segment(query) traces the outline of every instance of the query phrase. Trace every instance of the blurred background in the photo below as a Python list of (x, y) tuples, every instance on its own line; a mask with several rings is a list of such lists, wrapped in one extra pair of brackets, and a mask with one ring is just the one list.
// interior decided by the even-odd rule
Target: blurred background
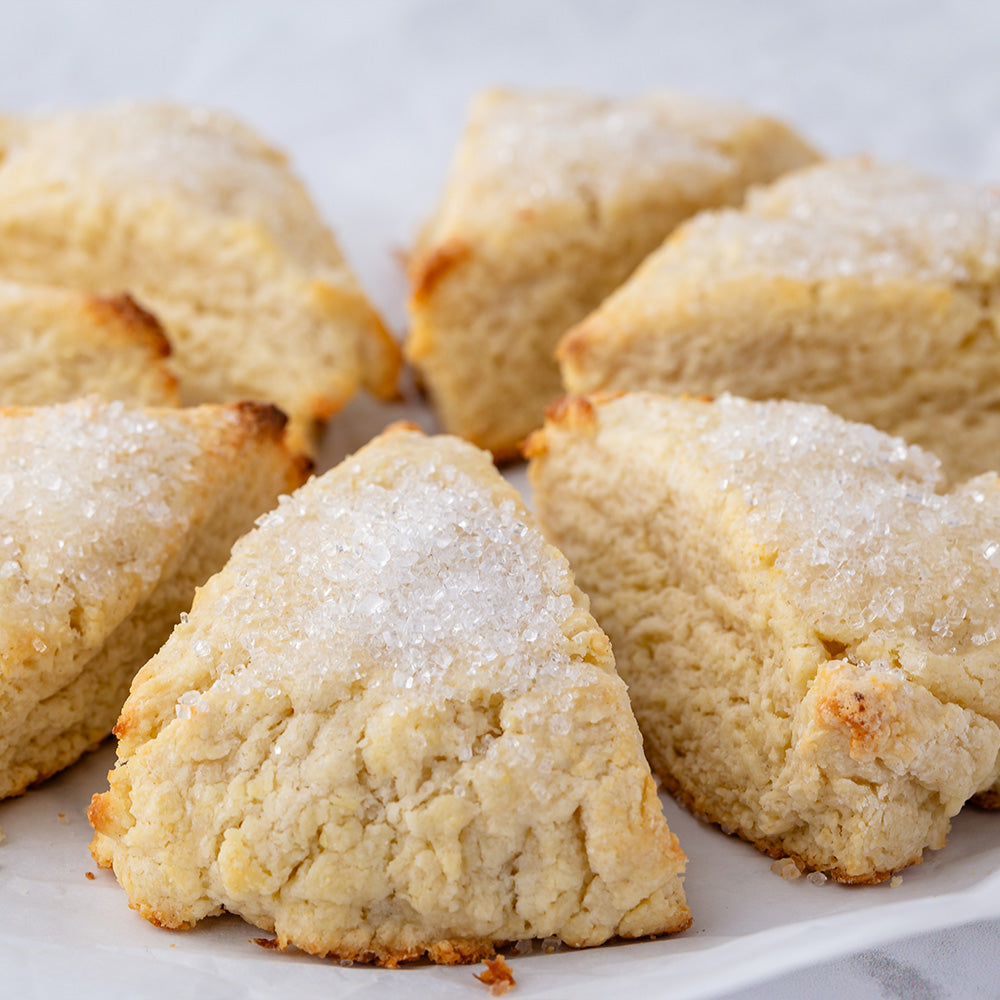
[(128, 98), (163, 98), (217, 106), (236, 112), (289, 152), (336, 231), (363, 282), (397, 332), (403, 326), (402, 287), (394, 251), (405, 247), (437, 198), (470, 95), (484, 86), (567, 87), (614, 95), (666, 88), (744, 102), (787, 118), (830, 155), (863, 152), (981, 181), (1000, 178), (1000, 5), (983, 0), (841, 0), (837, 4), (805, 0), (503, 0), (366, 0), (327, 2), (316, 0), (174, 0), (170, 2), (7, 0), (0, 8), (0, 104), (13, 111), (55, 108)]

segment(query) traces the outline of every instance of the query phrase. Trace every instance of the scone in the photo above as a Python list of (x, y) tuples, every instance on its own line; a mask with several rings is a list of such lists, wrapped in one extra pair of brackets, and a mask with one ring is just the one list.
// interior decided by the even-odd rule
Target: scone
[(196, 587), (223, 565), (233, 542), (285, 491), (299, 484), (307, 467), (283, 443), (284, 416), (272, 407), (254, 404), (142, 410), (89, 398), (58, 406), (0, 410), (0, 734), (0, 798), (16, 794), (71, 763), (110, 733), (137, 670), (153, 655), (190, 604)]
[(0, 404), (26, 406), (60, 403), (89, 394), (138, 405), (167, 406), (179, 404), (177, 381), (166, 360), (171, 348), (157, 320), (127, 296), (102, 299), (73, 291), (42, 286), (25, 286), (0, 279)]
[(0, 116), (0, 275), (18, 280), (64, 285), (99, 295), (133, 294), (161, 320), (173, 346), (184, 404), (252, 399), (275, 402), (291, 417), (290, 432), (297, 446), (310, 441), (314, 425), (335, 413), (361, 385), (383, 396), (395, 392), (399, 351), (364, 298), (333, 237), (283, 157), (243, 125), (223, 114), (159, 104), (129, 104), (100, 109), (20, 118)]
[(936, 452), (953, 481), (1000, 467), (1000, 344), (996, 328), (1000, 298), (1000, 190), (929, 177), (910, 169), (854, 159), (811, 166), (750, 195), (744, 209), (704, 213), (682, 227), (610, 298), (563, 339), (558, 351), (566, 386), (571, 393), (641, 389), (678, 394), (719, 394), (725, 391), (751, 398), (790, 398), (824, 404), (849, 419), (865, 422)]
[(498, 475), (486, 454), (461, 441), (397, 427), (286, 499), (234, 548), (230, 563), (200, 590), (190, 615), (138, 676), (117, 725), (119, 762), (91, 807), (94, 859), (113, 868), (133, 907), (157, 925), (178, 929), (226, 910), (277, 934), (277, 943), (322, 955), (389, 965), (422, 957), (450, 965), (489, 955), (498, 943), (553, 935), (574, 946), (683, 929), (690, 921), (682, 886), (683, 855), (666, 824), (608, 640), (595, 623), (562, 555), (546, 543), (515, 491)]
[(521, 94), (492, 91), (476, 99), (438, 213), (423, 232), (411, 263), (411, 330), (407, 350), (428, 389), (445, 428), (493, 451), (500, 458), (512, 458), (526, 435), (542, 423), (545, 407), (562, 392), (554, 353), (559, 338), (600, 303), (678, 223), (703, 207), (739, 203), (748, 185), (771, 180), (783, 172), (813, 161), (817, 155), (785, 125), (739, 108), (664, 94), (608, 101), (569, 93), (546, 92)]
[(726, 396), (713, 403), (636, 393), (612, 399), (567, 401), (533, 440), (530, 474), (538, 515), (549, 537), (564, 550), (613, 645), (655, 772), (691, 808), (775, 856), (787, 855), (845, 882), (877, 882), (944, 844), (951, 818), (974, 793), (996, 787), (1000, 733), (997, 607), (1000, 579), (1000, 482), (990, 473), (945, 493), (935, 457), (865, 425), (849, 423), (820, 406), (788, 402), (754, 403)]

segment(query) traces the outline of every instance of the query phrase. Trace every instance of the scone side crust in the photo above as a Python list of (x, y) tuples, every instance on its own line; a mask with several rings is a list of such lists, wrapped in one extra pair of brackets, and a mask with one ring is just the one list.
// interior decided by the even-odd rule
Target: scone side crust
[(852, 874), (840, 868), (817, 865), (805, 855), (789, 850), (780, 839), (753, 837), (743, 830), (730, 828), (725, 820), (718, 817), (709, 801), (688, 791), (674, 777), (654, 748), (647, 745), (647, 750), (653, 769), (666, 791), (683, 805), (698, 819), (712, 824), (730, 835), (735, 835), (775, 860), (786, 857), (795, 861), (800, 869), (821, 871), (833, 880), (843, 884), (872, 885), (881, 883), (891, 878), (897, 871), (922, 863), (923, 854), (917, 854), (897, 867), (889, 870), (867, 872), (861, 875)]

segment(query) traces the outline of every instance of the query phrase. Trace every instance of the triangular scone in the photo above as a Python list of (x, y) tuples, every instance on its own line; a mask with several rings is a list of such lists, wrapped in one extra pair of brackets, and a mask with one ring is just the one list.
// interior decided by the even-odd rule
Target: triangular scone
[(127, 290), (156, 313), (172, 343), (184, 404), (255, 399), (276, 402), (290, 416), (292, 441), (298, 446), (310, 436), (314, 422), (332, 416), (362, 384), (381, 396), (394, 392), (400, 352), (364, 298), (335, 241), (284, 158), (243, 125), (223, 114), (159, 104), (129, 104), (102, 109), (20, 118), (0, 116), (0, 275), (20, 280), (71, 286), (93, 294), (115, 295)]
[(318, 954), (391, 965), (426, 955), (438, 963), (473, 961), (501, 942), (553, 935), (574, 946), (683, 929), (690, 921), (682, 886), (683, 855), (666, 825), (612, 653), (562, 555), (546, 543), (514, 489), (498, 475), (486, 454), (461, 441), (397, 427), (287, 499), (236, 546), (228, 566), (200, 590), (187, 620), (138, 676), (117, 727), (119, 762), (91, 807), (94, 859), (114, 869), (134, 908), (157, 925), (182, 928), (225, 909), (277, 934), (277, 942)]
[(27, 406), (61, 403), (89, 394), (139, 405), (162, 406), (179, 405), (177, 381), (166, 361), (171, 348), (157, 320), (127, 296), (103, 299), (64, 289), (16, 284), (0, 279), (0, 404)]
[(596, 307), (677, 224), (704, 207), (740, 203), (748, 184), (766, 182), (817, 157), (786, 125), (739, 108), (667, 94), (609, 101), (570, 93), (511, 93), (494, 91), (482, 94), (474, 104), (440, 208), (423, 233), (411, 265), (411, 333), (407, 349), (424, 380), (447, 430), (460, 434), (506, 459), (515, 456), (520, 442), (543, 421), (545, 407), (562, 392), (559, 374), (553, 355), (559, 337)]
[(789, 855), (849, 883), (878, 881), (944, 843), (950, 819), (970, 796), (996, 782), (1000, 741), (1000, 482), (991, 473), (943, 494), (937, 459), (865, 425), (848, 423), (820, 406), (787, 402), (757, 404), (726, 396), (713, 403), (634, 393), (613, 400), (568, 400), (533, 440), (531, 478), (538, 515), (547, 533), (565, 552), (614, 646), (654, 770), (692, 808), (775, 856)]
[(1000, 467), (1000, 340), (996, 334), (1000, 291), (1000, 189), (929, 177), (910, 169), (857, 159), (820, 164), (795, 173), (749, 196), (744, 209), (704, 213), (682, 227), (601, 307), (566, 336), (558, 351), (566, 387), (574, 393), (644, 389), (677, 394), (735, 394), (756, 399), (788, 398), (824, 404), (849, 419), (866, 422), (934, 451), (953, 481)]
[(141, 410), (89, 398), (60, 406), (0, 410), (0, 753), (0, 797), (15, 794), (69, 764), (110, 733), (136, 671), (156, 652), (191, 601), (196, 587), (224, 564), (233, 542), (285, 491), (301, 483), (306, 466), (283, 443), (284, 416), (273, 407), (253, 404)]

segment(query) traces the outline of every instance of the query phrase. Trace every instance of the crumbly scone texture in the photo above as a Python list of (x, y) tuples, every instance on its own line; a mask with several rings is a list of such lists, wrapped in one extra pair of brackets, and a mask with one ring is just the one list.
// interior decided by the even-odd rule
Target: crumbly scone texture
[(997, 605), (1000, 588), (1000, 482), (990, 473), (945, 492), (937, 458), (866, 425), (852, 424), (819, 406), (784, 401), (759, 403), (724, 396), (713, 403), (634, 392), (617, 398), (568, 400), (532, 440), (531, 480), (536, 510), (549, 537), (565, 552), (613, 644), (654, 769), (668, 786), (696, 811), (776, 856), (789, 855), (844, 882), (876, 882), (944, 844), (951, 816), (972, 796), (996, 787), (1000, 741)]
[(16, 280), (63, 285), (98, 295), (132, 294), (161, 320), (173, 347), (184, 404), (252, 399), (277, 403), (290, 417), (290, 433), (296, 446), (311, 440), (314, 424), (334, 414), (362, 385), (383, 396), (394, 393), (399, 363), (398, 349), (365, 299), (334, 239), (284, 157), (239, 122), (221, 113), (161, 104), (127, 104), (98, 109), (21, 118), (0, 116), (0, 274)]
[(390, 431), (287, 499), (235, 547), (229, 564), (199, 591), (190, 615), (138, 676), (117, 726), (119, 762), (90, 808), (94, 859), (114, 870), (133, 907), (158, 926), (185, 927), (226, 909), (277, 935), (277, 943), (321, 955), (392, 965), (426, 956), (438, 963), (475, 961), (505, 941), (554, 936), (573, 946), (681, 930), (691, 922), (682, 887), (684, 855), (667, 827), (610, 644), (595, 622), (563, 556), (546, 542), (514, 489), (498, 475), (487, 454), (456, 438), (432, 438), (403, 427)]
[(0, 797), (16, 794), (68, 765), (110, 733), (136, 671), (157, 651), (192, 600), (195, 589), (224, 564), (234, 540), (251, 528), (255, 518), (303, 480), (308, 466), (283, 443), (285, 416), (269, 405), (237, 404), (184, 409), (138, 409), (88, 398), (60, 406), (0, 409), (0, 728)]
[(89, 395), (141, 406), (170, 406), (179, 404), (178, 382), (167, 361), (170, 345), (158, 321), (127, 295), (100, 298), (65, 289), (19, 284), (0, 279), (0, 404), (22, 406), (50, 405)]
[(616, 292), (562, 340), (558, 352), (565, 385), (571, 393), (638, 390), (717, 395), (727, 391), (754, 399), (787, 398), (820, 403), (848, 418), (870, 424), (936, 452), (953, 482), (1000, 467), (1000, 189), (932, 177), (911, 169), (856, 158), (811, 166), (751, 193), (743, 209), (707, 212), (685, 224)]
[(748, 185), (765, 182), (816, 159), (816, 153), (784, 124), (740, 108), (665, 94), (610, 101), (571, 93), (490, 91), (475, 100), (438, 212), (423, 232), (411, 263), (410, 334), (406, 351), (419, 370), (445, 427), (506, 458), (516, 454), (519, 443), (543, 421), (545, 407), (562, 392), (559, 374), (553, 355), (559, 338), (598, 305), (678, 223), (705, 207), (740, 203)]

